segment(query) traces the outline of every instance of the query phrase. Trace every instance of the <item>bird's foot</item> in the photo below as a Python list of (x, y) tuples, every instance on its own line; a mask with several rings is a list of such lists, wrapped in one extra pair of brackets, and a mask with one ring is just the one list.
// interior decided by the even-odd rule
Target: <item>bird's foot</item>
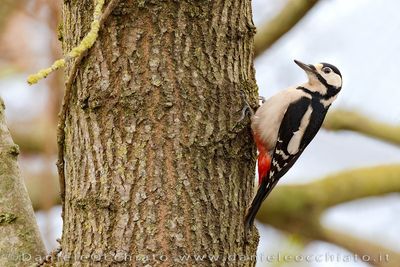
[(238, 122), (240, 122), (244, 120), (247, 115), (250, 115), (250, 117), (254, 115), (254, 111), (251, 107), (247, 100), (247, 98), (244, 92), (242, 91), (241, 90), (242, 100), (243, 100), (245, 104), (241, 112), (241, 116)]

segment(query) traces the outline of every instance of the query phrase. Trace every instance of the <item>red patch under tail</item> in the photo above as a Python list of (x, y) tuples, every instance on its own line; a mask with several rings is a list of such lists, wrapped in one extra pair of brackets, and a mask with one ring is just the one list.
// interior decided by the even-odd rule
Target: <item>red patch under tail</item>
[(259, 151), (258, 160), (258, 164), (259, 182), (259, 186), (262, 182), (262, 180), (266, 178), (270, 169), (271, 165), (271, 157), (268, 152), (268, 150), (257, 135), (254, 135), (255, 142), (258, 150)]
[(260, 150), (258, 157), (258, 164), (259, 182), (259, 186), (262, 182), (262, 180), (266, 178), (268, 173), (269, 173), (271, 165), (271, 158), (268, 152), (263, 151), (261, 152)]

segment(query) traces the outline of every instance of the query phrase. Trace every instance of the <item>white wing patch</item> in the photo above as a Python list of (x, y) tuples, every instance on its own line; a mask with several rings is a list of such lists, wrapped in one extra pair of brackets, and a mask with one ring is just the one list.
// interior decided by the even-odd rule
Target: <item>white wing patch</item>
[(294, 155), (299, 152), (301, 142), (305, 131), (307, 127), (309, 124), (311, 116), (313, 110), (310, 104), (302, 119), (298, 130), (295, 132), (288, 145), (287, 151), (292, 155)]
[(278, 172), (282, 170), (282, 168), (279, 164), (277, 160), (276, 162), (275, 158), (272, 162), (272, 163), (276, 168)]
[[(289, 156), (285, 154), (283, 150), (281, 150), (277, 149), (276, 152), (276, 154), (280, 155), (284, 160), (286, 160), (290, 157)], [(279, 143), (279, 140), (278, 141)]]

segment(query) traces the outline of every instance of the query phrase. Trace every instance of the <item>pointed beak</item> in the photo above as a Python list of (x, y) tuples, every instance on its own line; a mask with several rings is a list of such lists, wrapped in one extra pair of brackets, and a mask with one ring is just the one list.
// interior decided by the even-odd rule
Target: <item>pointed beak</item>
[(308, 72), (316, 74), (317, 73), (315, 68), (314, 66), (310, 64), (306, 64), (297, 60), (294, 60), (295, 63), (301, 68), (305, 71)]

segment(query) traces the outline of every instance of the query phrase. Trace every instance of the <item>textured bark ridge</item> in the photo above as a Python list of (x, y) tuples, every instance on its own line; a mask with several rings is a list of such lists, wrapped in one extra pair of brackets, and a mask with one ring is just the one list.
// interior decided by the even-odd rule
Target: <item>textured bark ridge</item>
[[(250, 0), (186, 1), (141, 1), (121, 1), (106, 22), (95, 45), (81, 64), (72, 87), (71, 101), (68, 106), (65, 130), (65, 208), (62, 244), (64, 257), (91, 257), (92, 266), (199, 266), (253, 266), (257, 239), (255, 234), (246, 240), (243, 231), (243, 218), (253, 192), (255, 157), (248, 121), (237, 124), (243, 104), (240, 93), (241, 88), (247, 92), (252, 103), (256, 102), (256, 90), (253, 66), (253, 26)], [(64, 49), (68, 50), (77, 44), (89, 28), (93, 6), (92, 0), (80, 1), (64, 1)]]
[(46, 253), (35, 219), (33, 209), (26, 189), (21, 176), (17, 162), (17, 157), (19, 153), (18, 146), (13, 142), (5, 121), (3, 100), (0, 97), (0, 266), (8, 267), (9, 266), (29, 266), (44, 257)]

